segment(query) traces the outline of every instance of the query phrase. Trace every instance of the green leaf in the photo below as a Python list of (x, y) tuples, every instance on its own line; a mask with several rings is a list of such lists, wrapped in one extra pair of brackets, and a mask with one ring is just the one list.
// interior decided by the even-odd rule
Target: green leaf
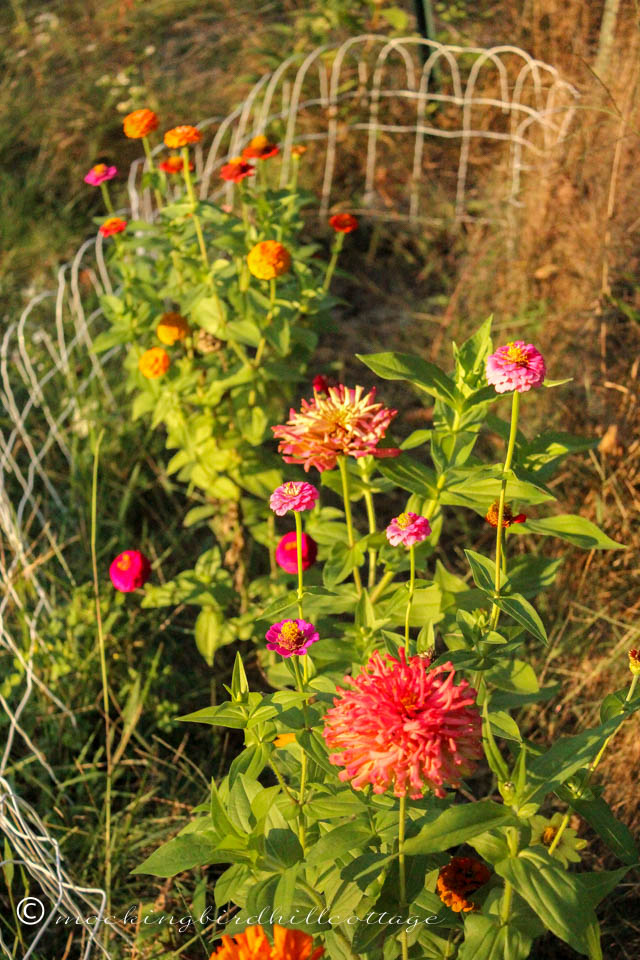
[(212, 335), (219, 335), (224, 329), (227, 318), (227, 311), (223, 302), (218, 297), (205, 297), (195, 304), (191, 311), (191, 320), (196, 324)]
[[(445, 486), (440, 495), (440, 500), (443, 504), (465, 506), (484, 514), (491, 503), (499, 497), (502, 483), (503, 473), (502, 466), (484, 466), (458, 467), (447, 471)], [(535, 505), (556, 499), (553, 495), (541, 485), (525, 479), (520, 479), (511, 470), (507, 475), (507, 498), (525, 504)], [(510, 530), (521, 525), (514, 525)]]
[(609, 537), (594, 524), (590, 521), (578, 515), (568, 514), (563, 514), (556, 516), (536, 519), (528, 517), (525, 523), (515, 525), (509, 529), (518, 534), (536, 533), (545, 536), (555, 536), (569, 542), (578, 547), (585, 549), (626, 549), (625, 545), (618, 543)]
[(422, 828), (418, 834), (405, 842), (405, 850), (408, 855), (434, 853), (444, 851), (463, 843), (473, 837), (493, 828), (504, 825), (514, 825), (519, 822), (510, 809), (488, 800), (484, 800), (474, 803), (464, 803), (439, 813), (432, 811), (425, 815), (433, 817), (432, 821)]
[(587, 821), (613, 853), (624, 863), (630, 865), (636, 863), (640, 858), (633, 834), (626, 825), (617, 819), (604, 799), (600, 797), (589, 800), (575, 798), (567, 791), (558, 791), (562, 798), (567, 801), (577, 813)]
[(379, 9), (379, 14), (398, 32), (402, 34), (406, 32), (409, 19), (407, 12), (399, 7), (390, 7), (388, 8)]
[(249, 690), (249, 686), (241, 655), (237, 651), (233, 669), (231, 687), (231, 693), (234, 700), (244, 699)]
[(156, 850), (131, 872), (134, 874), (148, 874), (159, 877), (172, 877), (184, 871), (215, 862), (215, 844), (213, 830), (209, 836), (205, 835), (192, 833), (178, 836), (164, 844)]
[(193, 713), (179, 717), (178, 720), (182, 722), (196, 722), (239, 729), (244, 729), (247, 724), (247, 708), (241, 703), (226, 702), (214, 707), (207, 707)]
[(390, 352), (367, 355), (357, 355), (357, 357), (379, 376), (389, 380), (406, 380), (410, 382), (416, 387), (443, 401), (448, 405), (457, 408), (461, 399), (451, 378), (437, 366), (414, 355)]
[(212, 667), (217, 649), (221, 646), (223, 619), (219, 609), (211, 606), (204, 606), (198, 616), (195, 625), (195, 635), (196, 645), (208, 666)]
[(284, 870), (302, 861), (304, 857), (303, 851), (297, 836), (288, 828), (274, 828), (269, 831), (265, 838), (265, 860), (268, 867), (275, 870)]
[(488, 714), (493, 734), (502, 738), (521, 742), (522, 738), (517, 723), (509, 714), (504, 711), (492, 711)]
[(435, 499), (438, 494), (436, 486), (437, 481), (435, 472), (409, 456), (403, 454), (398, 458), (378, 462), (378, 468), (382, 474), (396, 485), (407, 491), (417, 494), (425, 498)]
[(347, 578), (352, 572), (356, 566), (361, 566), (364, 561), (365, 553), (363, 548), (357, 543), (352, 547), (342, 542), (338, 542), (333, 544), (323, 570), (323, 584), (329, 589), (333, 588)]
[(479, 588), (486, 592), (499, 609), (508, 614), (525, 628), (532, 635), (546, 644), (548, 640), (545, 628), (539, 616), (533, 607), (522, 595), (511, 592), (510, 583), (507, 577), (501, 577), (501, 591), (499, 596), (495, 597), (495, 562), (489, 558), (470, 550), (465, 550), (465, 554), (470, 564), (474, 579)]
[(533, 938), (513, 925), (503, 926), (499, 918), (486, 916), (479, 914), (469, 914), (465, 919), (464, 940), (457, 955), (458, 960), (525, 960), (529, 957)]
[(374, 835), (368, 823), (356, 820), (333, 828), (323, 835), (307, 853), (305, 863), (309, 866), (327, 863), (335, 862), (337, 858), (364, 850), (374, 839)]

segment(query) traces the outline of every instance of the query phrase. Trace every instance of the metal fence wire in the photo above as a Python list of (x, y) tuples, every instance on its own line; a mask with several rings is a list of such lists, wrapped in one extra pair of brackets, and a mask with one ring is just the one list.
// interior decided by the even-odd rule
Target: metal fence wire
[[(527, 176), (548, 175), (562, 155), (579, 94), (548, 65), (511, 46), (482, 49), (440, 44), (411, 37), (389, 41), (379, 35), (367, 35), (290, 58), (255, 84), (245, 101), (228, 116), (202, 121), (203, 140), (194, 151), (200, 195), (231, 203), (233, 187), (218, 180), (218, 169), (256, 134), (266, 132), (281, 143), (280, 185), (288, 181), (292, 147), (302, 142), (309, 147), (307, 169), (319, 198), (318, 215), (342, 208), (373, 218), (414, 224), (501, 221), (515, 234), (520, 199)], [(50, 585), (55, 577), (74, 579), (61, 547), (73, 501), (63, 466), (71, 463), (73, 445), (86, 438), (99, 410), (116, 411), (120, 372), (112, 351), (98, 357), (92, 350), (92, 337), (101, 327), (101, 311), (87, 306), (113, 290), (99, 235), (83, 242), (73, 260), (59, 269), (56, 288), (36, 296), (0, 339), (0, 576), (0, 730), (0, 826), (10, 855), (0, 863), (20, 865), (49, 899), (46, 911), (22, 959), (47, 957), (46, 934), (60, 913), (92, 920), (76, 924), (70, 957), (111, 956), (105, 945), (105, 892), (73, 883), (74, 864), (64, 867), (58, 843), (40, 819), (45, 814), (25, 801), (24, 764), (56, 788), (56, 774), (24, 723), (35, 688), (71, 726), (76, 717), (37, 673), (35, 651), (44, 649), (42, 629), (53, 608)], [(152, 195), (139, 187), (145, 161), (138, 160), (129, 168), (128, 187), (132, 220), (154, 218)], [(6, 957), (14, 956), (0, 929), (0, 947)]]

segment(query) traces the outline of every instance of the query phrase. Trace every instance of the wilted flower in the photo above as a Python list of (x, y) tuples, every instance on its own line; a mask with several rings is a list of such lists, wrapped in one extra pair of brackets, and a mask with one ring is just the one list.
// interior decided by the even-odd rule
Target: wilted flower
[(303, 931), (290, 929), (274, 924), (273, 928), (274, 944), (272, 948), (261, 925), (247, 927), (244, 931), (233, 936), (222, 935), (222, 944), (212, 955), (210, 960), (317, 960), (324, 955), (324, 947), (317, 947), (314, 951), (312, 937)]
[(168, 312), (163, 314), (156, 330), (157, 337), (163, 344), (172, 346), (175, 342), (185, 340), (190, 331), (189, 325), (186, 319), (180, 314), (176, 312)]
[(522, 341), (515, 341), (501, 347), (493, 354), (489, 356), (486, 362), (486, 375), (489, 384), (495, 387), (496, 392), (503, 393), (512, 391), (527, 392), (533, 387), (538, 387), (542, 385), (546, 374), (545, 362), (540, 352), (531, 344), (526, 344)]
[(202, 139), (202, 134), (196, 127), (189, 125), (182, 125), (167, 131), (164, 135), (164, 142), (167, 147), (171, 149), (178, 149), (193, 143), (199, 143)]
[(124, 219), (116, 216), (109, 218), (103, 222), (99, 228), (100, 234), (104, 237), (108, 237), (122, 232), (126, 229), (127, 223)]
[(290, 269), (291, 257), (284, 245), (276, 241), (262, 241), (254, 246), (247, 256), (247, 264), (252, 275), (259, 279), (270, 280), (282, 275)]
[(153, 111), (145, 108), (133, 111), (124, 118), (123, 127), (125, 135), (130, 138), (137, 139), (145, 137), (158, 127), (158, 117)]
[(117, 174), (117, 168), (114, 166), (108, 166), (102, 163), (96, 165), (85, 175), (84, 180), (88, 184), (97, 186), (106, 181), (113, 179)]
[[(297, 548), (297, 533), (293, 531), (284, 535), (278, 543), (275, 554), (276, 563), (287, 573), (298, 573)], [(306, 570), (314, 564), (317, 556), (317, 543), (304, 532), (301, 536), (302, 571)]]
[(151, 571), (151, 566), (149, 560), (142, 552), (135, 550), (121, 552), (112, 562), (109, 569), (109, 574), (114, 587), (121, 592), (130, 592), (141, 587), (149, 578)]
[(294, 655), (304, 655), (310, 645), (319, 640), (319, 635), (314, 625), (301, 619), (285, 620), (271, 626), (266, 634), (267, 649), (275, 651), (286, 658)]
[(248, 146), (242, 150), (242, 159), (266, 159), (274, 156), (279, 153), (279, 149), (278, 145), (273, 143), (264, 135), (258, 135), (251, 140)]
[(628, 653), (629, 661), (629, 668), (633, 676), (640, 675), (640, 649), (630, 649)]
[(203, 329), (199, 329), (196, 335), (195, 342), (195, 346), (198, 351), (203, 354), (210, 354), (218, 352), (225, 346), (224, 342), (207, 331)]
[(221, 179), (237, 183), (247, 177), (255, 175), (255, 167), (244, 160), (242, 156), (238, 156), (233, 158), (226, 164), (221, 167), (219, 175)]
[(410, 512), (404, 512), (390, 522), (385, 531), (388, 540), (393, 546), (401, 544), (410, 547), (425, 540), (431, 532), (429, 521), (426, 517)]
[(374, 793), (382, 793), (392, 787), (396, 797), (421, 798), (429, 788), (439, 797), (445, 796), (445, 786), (457, 787), (461, 779), (472, 771), (476, 759), (482, 756), (480, 715), (475, 707), (476, 691), (463, 679), (457, 687), (453, 682), (455, 671), (450, 662), (429, 670), (429, 659), (418, 655), (407, 660), (402, 649), (399, 661), (387, 654), (384, 660), (376, 650), (356, 677), (345, 676), (344, 683), (352, 689), (338, 689), (339, 698), (334, 698), (334, 706), (326, 713), (323, 734), (328, 747), (342, 751), (329, 755), (330, 763), (346, 767), (339, 775), (341, 781), (350, 781), (353, 789), (363, 789), (371, 783)]
[[(526, 521), (526, 515), (522, 513), (514, 516), (511, 508), (509, 504), (505, 503), (503, 507), (503, 514), (502, 525), (505, 529), (516, 523), (521, 523)], [(485, 518), (490, 525), (497, 528), (499, 516), (499, 501), (495, 501), (489, 508)]]
[[(576, 830), (570, 827), (566, 827), (563, 832), (557, 845), (551, 855), (561, 861), (566, 868), (571, 861), (577, 863), (581, 861), (581, 857), (578, 851), (584, 849), (587, 845), (587, 841), (577, 836)], [(537, 815), (530, 818), (529, 823), (532, 831), (530, 845), (540, 843), (547, 847), (551, 846), (557, 834), (564, 817), (561, 813), (556, 813), (550, 819)]]
[(322, 472), (336, 467), (338, 456), (345, 455), (359, 457), (370, 455), (377, 457), (396, 457), (401, 451), (397, 449), (378, 449), (377, 445), (385, 435), (388, 426), (398, 411), (386, 408), (380, 403), (375, 403), (375, 388), (365, 395), (365, 388), (358, 386), (354, 389), (339, 385), (335, 387), (328, 387), (326, 395), (317, 394), (309, 401), (303, 399), (300, 413), (290, 408), (290, 418), (286, 424), (273, 427), (274, 436), (281, 441), (278, 449), (287, 463), (302, 464), (307, 472), (312, 465)]
[(329, 218), (329, 225), (338, 233), (349, 233), (358, 228), (358, 221), (356, 217), (348, 213), (344, 213), (342, 214), (335, 214)]
[(299, 512), (305, 510), (312, 509), (319, 496), (319, 492), (316, 487), (309, 483), (298, 481), (288, 481), (276, 488), (270, 496), (270, 507), (278, 516), (282, 516), (291, 511)]
[(140, 357), (138, 363), (139, 370), (146, 379), (156, 379), (164, 375), (169, 368), (170, 363), (170, 359), (166, 351), (160, 347), (154, 347), (145, 351)]
[[(184, 166), (182, 157), (176, 156), (171, 156), (158, 164), (158, 168), (164, 172), (170, 174), (177, 174), (182, 172)], [(189, 161), (189, 170), (192, 171), (195, 169), (193, 162)]]
[(490, 880), (491, 875), (487, 866), (474, 858), (464, 857), (453, 857), (449, 863), (440, 869), (437, 881), (437, 891), (442, 902), (455, 912), (469, 912), (477, 909), (477, 905), (467, 898)]

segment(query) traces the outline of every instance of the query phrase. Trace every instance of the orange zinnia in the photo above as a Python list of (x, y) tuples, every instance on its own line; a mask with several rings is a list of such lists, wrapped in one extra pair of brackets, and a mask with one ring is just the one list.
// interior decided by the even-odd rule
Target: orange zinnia
[(172, 346), (176, 341), (182, 341), (188, 336), (190, 329), (187, 320), (180, 314), (176, 312), (168, 312), (163, 315), (156, 330), (157, 337), (163, 344)]
[(210, 960), (271, 960), (317, 960), (324, 955), (324, 947), (317, 947), (314, 951), (312, 937), (302, 931), (284, 928), (276, 924), (273, 929), (274, 937), (274, 944), (272, 948), (261, 925), (247, 927), (245, 931), (232, 937), (223, 935), (222, 944), (211, 956)]
[(168, 370), (170, 363), (170, 359), (166, 351), (162, 348), (158, 347), (154, 347), (144, 352), (140, 357), (138, 363), (139, 370), (146, 379), (156, 379), (163, 376)]
[(103, 237), (108, 237), (122, 232), (126, 229), (127, 223), (125, 220), (119, 217), (110, 217), (102, 223), (98, 230)]
[(270, 280), (282, 275), (290, 269), (291, 257), (287, 249), (280, 243), (276, 241), (262, 241), (254, 246), (247, 256), (247, 264), (252, 275), (259, 279)]
[[(158, 164), (159, 169), (166, 173), (175, 174), (182, 172), (183, 168), (183, 159), (178, 156), (172, 156)], [(194, 171), (194, 165), (191, 161), (189, 164), (189, 170)]]
[(463, 857), (453, 857), (448, 864), (440, 869), (437, 884), (437, 893), (441, 900), (455, 912), (471, 912), (477, 910), (479, 906), (467, 898), (487, 883), (491, 875), (489, 869), (482, 863), (473, 858)]
[(153, 111), (143, 108), (134, 111), (126, 116), (123, 123), (124, 131), (125, 135), (130, 138), (137, 139), (145, 137), (158, 127), (158, 117)]
[(251, 140), (248, 146), (242, 150), (242, 158), (246, 160), (249, 159), (266, 159), (276, 155), (280, 152), (278, 145), (273, 143), (264, 135), (258, 135)]
[(189, 125), (182, 125), (167, 131), (164, 135), (164, 142), (167, 147), (174, 149), (181, 148), (190, 144), (200, 142), (202, 138), (202, 134), (196, 127)]

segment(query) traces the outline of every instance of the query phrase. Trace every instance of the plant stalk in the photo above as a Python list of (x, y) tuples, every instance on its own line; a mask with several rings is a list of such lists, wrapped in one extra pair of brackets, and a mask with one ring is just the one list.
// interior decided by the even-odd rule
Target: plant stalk
[[(345, 456), (338, 456), (338, 464), (341, 476), (345, 509), (345, 517), (347, 526), (349, 547), (353, 550), (355, 544), (354, 531), (349, 490), (349, 482), (347, 465)], [(359, 568), (354, 564), (353, 575), (354, 582), (359, 596), (362, 594), (362, 585)]]
[[(499, 598), (501, 580), (503, 524), (507, 482), (507, 474), (511, 466), (515, 445), (519, 412), (519, 391), (513, 391), (510, 431), (502, 477), (499, 501), (498, 517), (496, 535), (495, 576), (495, 595)], [(491, 617), (491, 630), (495, 629), (498, 621), (500, 611), (495, 601), (492, 606)]]

